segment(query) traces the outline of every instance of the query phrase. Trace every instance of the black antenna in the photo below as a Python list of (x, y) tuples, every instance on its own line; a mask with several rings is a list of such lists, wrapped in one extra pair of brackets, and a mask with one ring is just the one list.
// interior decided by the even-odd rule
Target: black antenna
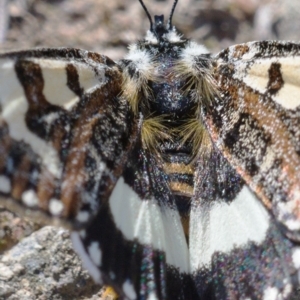
[(139, 0), (139, 1), (143, 8), (146, 13), (150, 23), (150, 31), (153, 32), (153, 22), (150, 14), (142, 0)]
[(178, 0), (175, 0), (173, 4), (172, 8), (168, 22), (168, 28), (171, 29), (172, 29), (172, 19), (176, 6), (178, 2)]

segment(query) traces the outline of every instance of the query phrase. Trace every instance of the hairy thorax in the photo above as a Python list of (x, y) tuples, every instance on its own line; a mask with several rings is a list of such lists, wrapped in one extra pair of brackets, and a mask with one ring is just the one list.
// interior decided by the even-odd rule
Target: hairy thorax
[(206, 49), (192, 42), (183, 39), (178, 35), (164, 37), (158, 42), (154, 36), (149, 36), (143, 41), (131, 46), (129, 55), (119, 63), (124, 73), (123, 84), (123, 91), (135, 114), (140, 114), (143, 120), (141, 130), (143, 147), (161, 159), (163, 171), (167, 176), (171, 192), (174, 196), (177, 207), (182, 217), (188, 216), (190, 208), (190, 201), (194, 191), (194, 171), (196, 158), (200, 152), (206, 151), (210, 142), (201, 120), (200, 113), (201, 105), (210, 101), (214, 92), (214, 86), (210, 75), (212, 68), (210, 56)]

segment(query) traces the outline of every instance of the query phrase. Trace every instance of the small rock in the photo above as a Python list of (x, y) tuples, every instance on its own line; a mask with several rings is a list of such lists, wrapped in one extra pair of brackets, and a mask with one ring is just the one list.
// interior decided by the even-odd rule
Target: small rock
[(20, 241), (20, 242), (0, 257), (0, 300), (31, 299), (45, 300), (50, 299), (60, 300), (67, 299), (96, 299), (92, 296), (99, 295), (101, 287), (93, 282), (87, 271), (83, 269), (80, 259), (74, 251), (70, 240), (69, 231), (49, 226), (43, 228)]
[(7, 266), (2, 263), (0, 263), (0, 280), (6, 281), (12, 278), (14, 274), (14, 272)]

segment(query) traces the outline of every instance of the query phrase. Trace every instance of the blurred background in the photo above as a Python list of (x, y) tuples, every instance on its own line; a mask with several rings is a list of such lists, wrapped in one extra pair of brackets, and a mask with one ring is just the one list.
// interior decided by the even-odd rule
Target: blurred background
[[(0, 0), (0, 51), (44, 46), (49, 47), (65, 46), (82, 48), (99, 52), (107, 55), (114, 59), (121, 59), (126, 52), (127, 45), (141, 39), (149, 26), (148, 20), (141, 6), (137, 0), (71, 0)], [(233, 44), (256, 40), (272, 39), (287, 40), (299, 40), (300, 26), (300, 1), (296, 0), (281, 1), (277, 0), (180, 0), (177, 6), (173, 20), (173, 24), (186, 36), (204, 44), (214, 53)], [(162, 14), (169, 16), (173, 0), (144, 0), (151, 15)]]

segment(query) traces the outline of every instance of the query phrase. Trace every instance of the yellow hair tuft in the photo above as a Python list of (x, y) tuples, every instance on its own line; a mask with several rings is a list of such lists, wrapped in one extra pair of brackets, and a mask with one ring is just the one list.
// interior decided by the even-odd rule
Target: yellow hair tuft
[(159, 151), (158, 147), (159, 141), (163, 140), (164, 139), (171, 139), (171, 136), (168, 134), (169, 128), (163, 124), (165, 117), (163, 116), (158, 116), (156, 117), (152, 117), (144, 120), (142, 127), (141, 133), (142, 135), (142, 141), (143, 147), (148, 149), (151, 151), (157, 152)]
[(211, 147), (211, 141), (208, 133), (206, 129), (199, 119), (195, 118), (192, 118), (179, 127), (174, 131), (182, 137), (182, 144), (187, 143), (185, 142), (191, 141), (192, 143), (192, 149), (193, 157), (195, 157), (199, 155), (205, 155), (210, 151)]
[(173, 74), (180, 74), (175, 76), (182, 78), (182, 80), (186, 80), (186, 84), (183, 88), (183, 94), (186, 94), (192, 91), (191, 95), (196, 103), (202, 103), (204, 106), (209, 104), (214, 100), (214, 96), (218, 94), (218, 91), (216, 82), (212, 75), (211, 68), (202, 68), (197, 66), (196, 64), (193, 66), (188, 65), (184, 60), (180, 60), (174, 67)]

